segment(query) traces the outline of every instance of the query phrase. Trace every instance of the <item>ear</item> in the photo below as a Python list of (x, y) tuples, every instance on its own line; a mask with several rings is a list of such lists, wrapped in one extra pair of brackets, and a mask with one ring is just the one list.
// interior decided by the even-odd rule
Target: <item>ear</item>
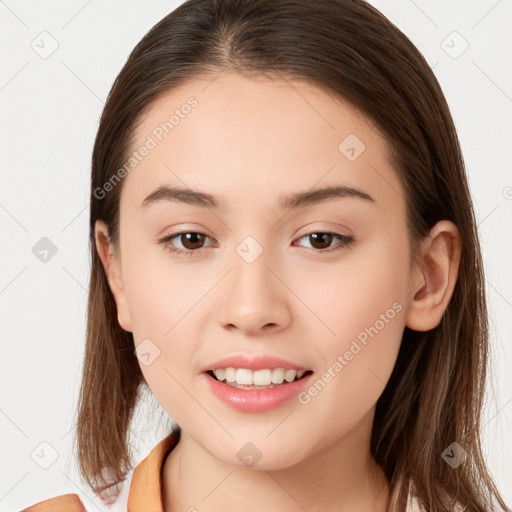
[(461, 241), (459, 231), (454, 223), (446, 219), (437, 223), (430, 232), (429, 236), (422, 241), (421, 247), (422, 259), (412, 273), (411, 292), (405, 319), (406, 326), (413, 330), (420, 331), (427, 331), (434, 328), (439, 324), (452, 296), (458, 276), (461, 253)]
[(132, 323), (125, 293), (119, 254), (115, 254), (110, 238), (107, 225), (102, 220), (97, 220), (95, 224), (95, 236), (96, 248), (103, 265), (107, 278), (117, 306), (118, 322), (123, 329), (128, 332), (132, 332)]

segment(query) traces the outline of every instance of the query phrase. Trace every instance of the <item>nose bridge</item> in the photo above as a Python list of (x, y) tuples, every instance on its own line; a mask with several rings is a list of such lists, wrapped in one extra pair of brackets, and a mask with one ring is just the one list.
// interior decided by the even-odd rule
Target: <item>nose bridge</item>
[(236, 288), (232, 292), (242, 296), (248, 296), (253, 293), (266, 294), (276, 287), (272, 280), (272, 274), (269, 269), (273, 264), (270, 260), (271, 252), (266, 244), (259, 242), (253, 235), (247, 235), (235, 248), (235, 254), (232, 261), (234, 266), (233, 273), (233, 283)]
[(271, 270), (273, 266), (271, 255), (272, 251), (259, 242), (254, 236), (248, 234), (235, 248), (235, 253), (230, 260), (233, 266), (230, 276), (229, 284), (225, 289), (226, 295), (222, 297), (219, 309), (219, 321), (225, 325), (234, 325), (244, 331), (254, 331), (269, 324), (283, 325), (289, 321), (289, 311), (286, 303), (285, 288)]

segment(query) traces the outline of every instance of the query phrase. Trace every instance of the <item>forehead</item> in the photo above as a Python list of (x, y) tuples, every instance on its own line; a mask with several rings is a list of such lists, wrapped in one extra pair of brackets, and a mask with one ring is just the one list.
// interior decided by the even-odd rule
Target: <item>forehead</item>
[(379, 202), (403, 200), (399, 178), (391, 166), (388, 145), (378, 129), (361, 113), (339, 97), (303, 80), (291, 79), (247, 78), (232, 72), (225, 71), (219, 74), (194, 78), (160, 96), (141, 118), (135, 130), (130, 154), (135, 154), (127, 167), (130, 171), (125, 179), (121, 201), (138, 207), (147, 195), (162, 184), (203, 190), (221, 198), (226, 209), (237, 200), (242, 207), (245, 199), (256, 195), (277, 203), (284, 193), (337, 184), (363, 189)]

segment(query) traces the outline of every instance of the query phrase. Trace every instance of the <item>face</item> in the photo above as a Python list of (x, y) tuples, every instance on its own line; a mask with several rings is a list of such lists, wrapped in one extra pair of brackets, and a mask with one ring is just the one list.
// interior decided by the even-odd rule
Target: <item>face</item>
[[(406, 304), (412, 292), (405, 201), (397, 173), (390, 164), (388, 146), (378, 130), (347, 103), (305, 82), (246, 78), (225, 71), (220, 76), (191, 80), (156, 100), (136, 129), (132, 150), (137, 152), (123, 184), (120, 205), (120, 257), (118, 261), (116, 298), (121, 326), (133, 334), (143, 375), (153, 394), (167, 412), (197, 444), (227, 464), (241, 465), (240, 450), (249, 440), (262, 454), (260, 467), (284, 469), (343, 439), (373, 416), (374, 407), (391, 374), (397, 356), (405, 323)], [(234, 355), (261, 363), (260, 369), (286, 366), (309, 371), (296, 384), (281, 384), (243, 406), (243, 391), (215, 382), (205, 370), (214, 369), (217, 361)], [(146, 200), (159, 186), (184, 188), (189, 196), (162, 192)], [(309, 195), (294, 201), (297, 196), (330, 187), (338, 187), (338, 193)], [(191, 190), (214, 197), (193, 200)], [(283, 359), (286, 363), (261, 360), (261, 356)], [(223, 400), (216, 392), (221, 386), (226, 393)], [(282, 391), (286, 386), (294, 386), (292, 393)], [(243, 362), (228, 364), (244, 369)]]

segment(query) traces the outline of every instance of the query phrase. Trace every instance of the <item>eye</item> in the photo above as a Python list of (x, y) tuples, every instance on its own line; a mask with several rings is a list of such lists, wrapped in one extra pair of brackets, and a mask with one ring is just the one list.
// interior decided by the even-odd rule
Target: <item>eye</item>
[[(316, 252), (324, 253), (348, 247), (355, 241), (355, 237), (332, 232), (311, 232), (299, 238), (298, 240), (307, 239), (312, 240), (313, 249), (320, 249)], [(328, 248), (334, 240), (339, 240), (339, 244), (333, 247)]]
[[(178, 232), (163, 238), (159, 242), (167, 251), (184, 256), (190, 256), (199, 249), (203, 248), (205, 239), (211, 239), (208, 235), (198, 232)], [(297, 240), (308, 239), (312, 240), (312, 249), (318, 249), (314, 252), (325, 253), (336, 250), (345, 248), (351, 245), (356, 239), (352, 236), (348, 236), (333, 232), (310, 232)], [(176, 247), (171, 242), (175, 239), (179, 240), (182, 244), (184, 248)], [(339, 243), (333, 247), (329, 248), (334, 240), (339, 240)]]
[[(199, 232), (178, 232), (162, 239), (158, 242), (162, 245), (170, 252), (186, 256), (192, 256), (192, 253), (201, 248), (205, 238), (211, 238), (207, 235)], [(169, 243), (176, 238), (184, 243), (184, 250)]]

